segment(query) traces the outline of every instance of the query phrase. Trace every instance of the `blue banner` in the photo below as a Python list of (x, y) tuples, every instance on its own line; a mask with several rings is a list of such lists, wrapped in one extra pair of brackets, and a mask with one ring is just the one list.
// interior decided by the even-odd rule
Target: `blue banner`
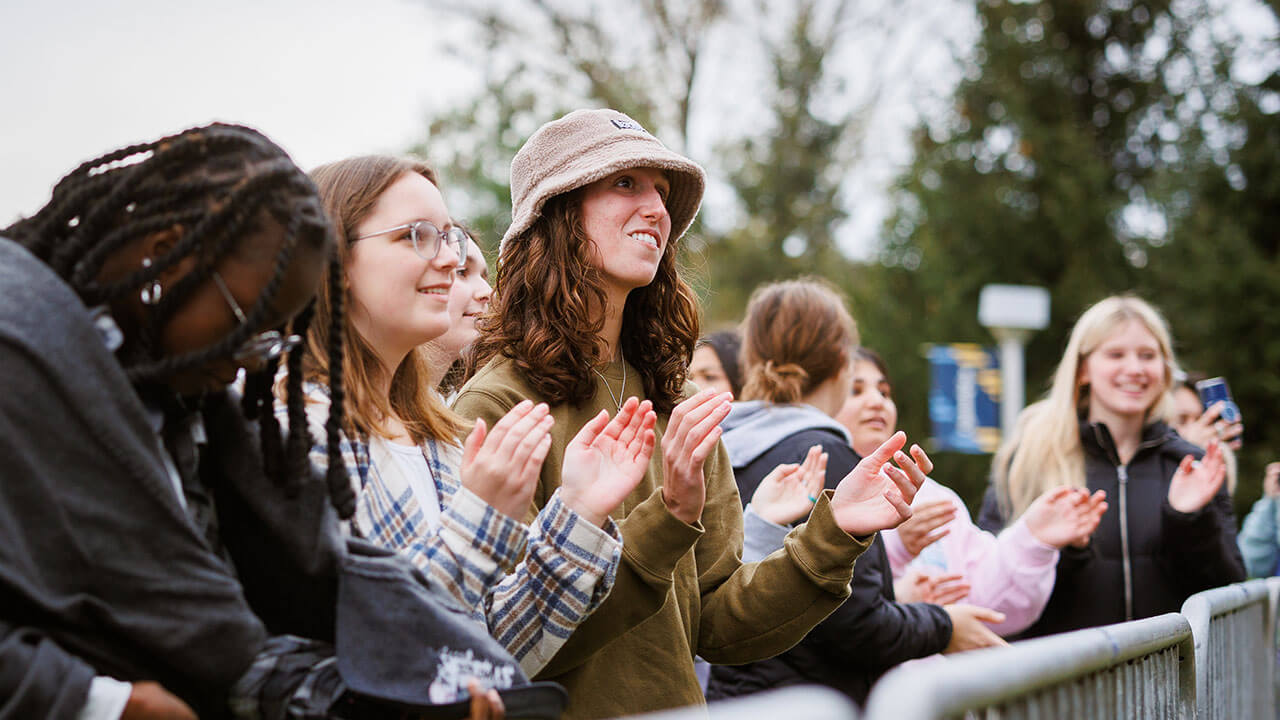
[(1001, 385), (997, 350), (974, 344), (958, 343), (929, 345), (927, 354), (931, 367), (931, 381), (929, 408), (933, 434), (932, 441), (934, 450), (979, 454), (995, 452), (1000, 442), (1000, 409)]

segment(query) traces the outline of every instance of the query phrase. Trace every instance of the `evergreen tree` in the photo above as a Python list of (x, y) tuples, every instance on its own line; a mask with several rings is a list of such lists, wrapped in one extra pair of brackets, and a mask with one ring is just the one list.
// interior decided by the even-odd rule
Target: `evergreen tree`
[[(1027, 395), (1032, 401), (1045, 389), (1076, 317), (1090, 304), (1109, 294), (1147, 287), (1149, 252), (1168, 240), (1160, 226), (1169, 222), (1161, 204), (1189, 165), (1188, 147), (1213, 106), (1186, 102), (1193, 95), (1208, 96), (1220, 82), (1224, 68), (1218, 46), (1195, 34), (1215, 13), (1204, 4), (1150, 0), (1048, 0), (1032, 3), (986, 0), (977, 7), (983, 29), (966, 78), (957, 89), (953, 117), (921, 128), (915, 137), (915, 162), (896, 187), (896, 211), (888, 224), (880, 266), (868, 268), (858, 288), (868, 343), (885, 350), (896, 370), (904, 425), (908, 432), (924, 433), (927, 422), (927, 367), (919, 350), (920, 342), (992, 342), (976, 318), (978, 291), (989, 282), (1045, 286), (1053, 295), (1050, 327), (1032, 338), (1027, 353)], [(989, 457), (948, 458), (948, 480), (975, 504), (989, 472)]]

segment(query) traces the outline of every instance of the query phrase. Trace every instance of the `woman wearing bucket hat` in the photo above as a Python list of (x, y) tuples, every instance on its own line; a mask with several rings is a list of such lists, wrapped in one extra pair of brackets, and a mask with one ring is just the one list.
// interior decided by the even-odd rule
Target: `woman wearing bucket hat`
[(810, 519), (788, 537), (785, 548), (755, 565), (741, 564), (742, 516), (732, 471), (718, 437), (732, 394), (708, 390), (694, 394), (684, 379), (700, 330), (695, 296), (678, 274), (674, 244), (694, 220), (705, 183), (701, 167), (667, 148), (628, 116), (612, 110), (579, 110), (540, 128), (526, 143), (512, 162), (513, 222), (502, 241), (494, 298), (475, 348), (475, 361), (484, 365), (462, 390), (454, 408), (464, 416), (494, 421), (524, 399), (547, 402), (556, 421), (529, 517), (556, 492), (569, 436), (561, 429), (578, 427), (598, 415), (638, 405), (656, 410), (658, 445), (641, 485), (611, 514), (623, 531), (623, 557), (612, 594), (570, 637), (539, 677), (556, 679), (570, 691), (569, 717), (605, 717), (704, 702), (692, 664), (695, 654), (715, 663), (741, 663), (773, 656), (794, 644), (847, 597), (853, 563), (877, 530), (900, 524), (924, 475), (901, 450), (906, 436), (896, 435), (852, 471), (834, 492), (824, 493)]

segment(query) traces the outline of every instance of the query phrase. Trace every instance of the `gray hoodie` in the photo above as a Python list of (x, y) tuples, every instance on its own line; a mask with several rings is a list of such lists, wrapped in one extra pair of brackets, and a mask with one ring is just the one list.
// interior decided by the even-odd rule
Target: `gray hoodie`
[(848, 444), (852, 440), (844, 426), (813, 406), (805, 404), (779, 404), (760, 401), (734, 402), (730, 412), (721, 425), (724, 431), (723, 440), (734, 468), (743, 468), (784, 439), (801, 431), (813, 429), (826, 429), (837, 433)]

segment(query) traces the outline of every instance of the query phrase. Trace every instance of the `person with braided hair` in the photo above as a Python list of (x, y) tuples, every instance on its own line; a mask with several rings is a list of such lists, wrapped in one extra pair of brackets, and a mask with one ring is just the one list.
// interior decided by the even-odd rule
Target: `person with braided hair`
[[(341, 303), (330, 291), (320, 294), (316, 323), (309, 332), (304, 366), (313, 426), (322, 422), (332, 404), (322, 383), (331, 355), (340, 351), (347, 361), (344, 390), (348, 407), (341, 445), (347, 470), (359, 491), (352, 531), (381, 546), (400, 552), (429, 575), (519, 660), (527, 674), (541, 669), (573, 630), (610, 593), (620, 555), (621, 537), (609, 514), (640, 481), (653, 449), (653, 413), (637, 403), (586, 422), (575, 441), (580, 452), (564, 465), (564, 487), (528, 525), (522, 523), (550, 442), (551, 418), (546, 404), (522, 403), (494, 421), (491, 431), (482, 420), (462, 443), (464, 422), (447, 408), (435, 388), (447, 362), (437, 362), (428, 343), (449, 333), (455, 322), (463, 323), (459, 270), (478, 267), (468, 251), (475, 244), (452, 220), (431, 167), (415, 160), (376, 155), (343, 159), (311, 171), (337, 233), (343, 280)], [(331, 334), (333, 307), (349, 308), (338, 337)], [(317, 446), (312, 459), (319, 469), (329, 463), (325, 448)]]
[[(342, 463), (332, 463), (326, 479), (313, 473), (299, 372), (288, 384), (289, 436), (273, 418), (271, 382), (283, 353), (296, 371), (316, 289), (332, 260), (332, 234), (313, 184), (274, 143), (250, 128), (216, 124), (122, 149), (83, 164), (58, 182), (46, 207), (0, 232), (0, 365), (7, 383), (0, 401), (0, 608), (0, 718), (81, 718), (359, 717), (336, 709), (375, 706), (393, 693), (355, 691), (362, 675), (383, 672), (368, 648), (343, 643), (344, 622), (380, 627), (376, 616), (359, 610), (349, 597), (362, 580), (349, 569), (379, 574), (387, 587), (424, 597), (430, 584), (400, 560), (343, 540), (334, 517), (351, 518), (356, 500)], [(502, 712), (500, 699), (473, 686), (471, 710), (480, 717)], [(326, 431), (329, 455), (340, 457), (341, 403), (336, 403)], [(411, 643), (394, 661), (417, 669), (437, 655)], [(248, 373), (242, 400), (226, 389), (242, 368)], [(340, 399), (341, 357), (330, 362), (331, 383)], [(387, 611), (422, 606), (405, 600)]]

